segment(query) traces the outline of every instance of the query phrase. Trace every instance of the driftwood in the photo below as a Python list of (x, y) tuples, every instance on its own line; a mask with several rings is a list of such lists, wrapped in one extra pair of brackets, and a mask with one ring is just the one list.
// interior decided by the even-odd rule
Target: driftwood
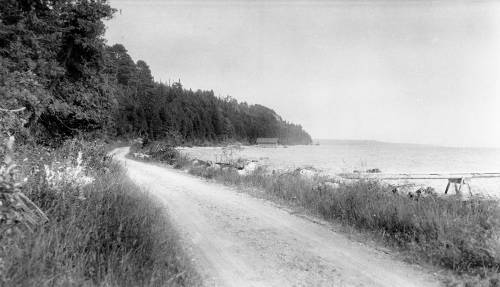
[(359, 172), (357, 173), (339, 173), (338, 176), (348, 179), (364, 179), (387, 180), (401, 180), (406, 179), (410, 180), (421, 179), (439, 179), (462, 178), (496, 178), (500, 177), (500, 173), (409, 173), (407, 174), (403, 173), (399, 174), (391, 173), (365, 173)]
[(446, 179), (448, 182), (444, 193), (447, 194), (451, 185), (454, 184), (456, 194), (460, 194), (463, 186), (467, 186), (470, 195), (472, 195), (472, 191), (470, 185), (470, 181), (475, 178), (500, 178), (500, 173), (490, 172), (492, 173), (432, 173), (424, 174), (426, 173), (403, 174), (375, 173), (344, 173), (338, 174), (341, 178), (356, 180), (364, 179), (379, 180), (431, 180)]
[(217, 164), (221, 166), (222, 167), (234, 168), (238, 170), (243, 170), (245, 166), (241, 164), (235, 163), (219, 162), (215, 162), (215, 164)]
[(22, 108), (14, 109), (8, 109), (0, 108), (0, 111), (5, 112), (14, 112), (12, 113), (24, 111), (27, 108), (25, 107), (20, 107)]

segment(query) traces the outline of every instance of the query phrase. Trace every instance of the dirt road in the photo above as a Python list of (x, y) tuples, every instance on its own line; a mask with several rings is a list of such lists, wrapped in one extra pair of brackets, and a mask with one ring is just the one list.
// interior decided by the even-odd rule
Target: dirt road
[(127, 148), (116, 149), (115, 158), (123, 162), (133, 180), (153, 194), (166, 205), (175, 225), (180, 231), (181, 236), (194, 258), (195, 264), (208, 286), (439, 286), (434, 277), (416, 267), (405, 264), (380, 251), (350, 240), (343, 234), (333, 232), (328, 228), (301, 217), (292, 214), (266, 201), (252, 197), (244, 193), (239, 193), (235, 189), (194, 177), (180, 171), (126, 159)]

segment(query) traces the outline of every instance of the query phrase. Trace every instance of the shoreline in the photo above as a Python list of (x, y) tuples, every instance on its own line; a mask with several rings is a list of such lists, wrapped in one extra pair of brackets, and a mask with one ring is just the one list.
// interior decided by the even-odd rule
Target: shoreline
[[(500, 207), (497, 200), (483, 198), (474, 196), (464, 201), (454, 196), (438, 196), (433, 192), (424, 190), (419, 193), (396, 193), (390, 188), (374, 181), (360, 181), (340, 182), (330, 177), (316, 174), (302, 174), (299, 169), (292, 172), (271, 171), (262, 166), (254, 168), (246, 174), (231, 166), (221, 166), (202, 160), (194, 160), (173, 149), (163, 151), (171, 156), (165, 163), (199, 177), (244, 189), (249, 188), (260, 190), (270, 199), (292, 206), (297, 206), (311, 212), (322, 219), (351, 227), (373, 238), (381, 238), (385, 246), (408, 254), (408, 260), (428, 263), (449, 270), (452, 274), (448, 279), (481, 284), (489, 280), (499, 280), (497, 272), (500, 268), (500, 253), (494, 250), (500, 250), (500, 242), (490, 241), (500, 229)], [(159, 153), (145, 160), (154, 162), (165, 156)], [(492, 253), (482, 253), (489, 249)]]
[[(216, 165), (212, 162), (193, 159), (172, 148), (166, 147), (163, 151), (141, 160), (166, 162), (173, 167), (203, 178), (239, 188), (243, 191), (248, 188), (258, 190), (270, 200), (306, 210), (321, 219), (354, 229), (372, 238), (382, 241), (385, 247), (403, 253), (408, 260), (432, 265), (449, 271), (450, 275), (445, 276), (449, 282), (466, 282), (475, 285), (499, 281), (500, 259), (500, 242), (493, 239), (500, 230), (500, 206), (498, 200), (474, 196), (465, 200), (452, 196), (438, 196), (435, 192), (406, 193), (394, 192), (391, 188), (375, 181), (354, 180), (347, 182), (336, 181), (330, 177), (316, 174), (303, 174), (298, 170), (283, 172), (261, 166), (244, 173), (234, 167)], [(147, 148), (140, 151), (148, 153)]]
[[(198, 268), (211, 278), (221, 277), (222, 281), (218, 286), (249, 285), (266, 286), (270, 285), (285, 286), (307, 285), (318, 286), (343, 285), (354, 286), (388, 286), (392, 285), (425, 286), (438, 286), (440, 276), (432, 272), (433, 268), (425, 268), (399, 260), (392, 252), (375, 248), (369, 241), (365, 244), (360, 240), (352, 240), (352, 233), (345, 233), (340, 230), (332, 230), (332, 224), (315, 218), (302, 216), (296, 209), (272, 200), (264, 195), (258, 196), (249, 192), (241, 192), (240, 186), (225, 185), (215, 179), (207, 181), (195, 175), (186, 173), (181, 169), (176, 169), (135, 161), (128, 159), (127, 164), (131, 178), (135, 178), (153, 194), (158, 196), (166, 205), (176, 223), (186, 236), (184, 241), (193, 252), (194, 262), (199, 263)], [(191, 239), (203, 237), (202, 243)], [(224, 265), (228, 262), (238, 262), (238, 264)], [(218, 250), (216, 255), (212, 250)]]
[[(396, 149), (394, 156), (387, 155), (387, 150), (382, 150), (382, 159), (374, 158), (368, 153), (363, 156), (364, 150), (360, 150), (361, 156), (356, 155), (357, 148), (351, 149), (346, 149), (342, 147), (322, 145), (319, 150), (317, 146), (291, 146), (286, 149), (279, 147), (275, 149), (252, 146), (242, 146), (238, 149), (233, 150), (230, 156), (226, 156), (226, 161), (234, 161), (238, 160), (255, 162), (259, 165), (266, 166), (270, 169), (280, 172), (301, 169), (312, 170), (319, 174), (336, 178), (346, 175), (352, 176), (361, 174), (367, 177), (373, 177), (391, 175), (397, 175), (401, 177), (405, 177), (410, 174), (418, 176), (422, 174), (430, 175), (428, 179), (401, 178), (397, 180), (383, 179), (388, 185), (414, 185), (416, 190), (420, 188), (432, 187), (439, 193), (444, 193), (448, 182), (448, 178), (434, 179), (437, 174), (448, 174), (449, 178), (455, 177), (455, 173), (474, 174), (481, 172), (491, 173), (494, 169), (486, 167), (478, 168), (479, 164), (471, 164), (471, 158), (464, 159), (467, 163), (461, 167), (453, 161), (449, 164), (432, 162), (436, 156), (422, 157), (415, 159), (401, 158), (408, 155), (402, 154)], [(500, 178), (473, 178), (470, 184), (474, 194), (490, 197), (500, 198)], [(180, 152), (194, 158), (209, 162), (218, 162), (217, 158), (224, 154), (224, 147), (214, 146), (210, 147), (183, 147), (177, 148)], [(328, 155), (324, 158), (320, 155), (330, 152), (336, 152), (340, 155)], [(495, 160), (490, 160), (487, 166), (494, 166)], [(358, 158), (369, 157), (365, 161)], [(378, 173), (369, 173), (374, 170)], [(481, 156), (475, 160), (481, 160)]]

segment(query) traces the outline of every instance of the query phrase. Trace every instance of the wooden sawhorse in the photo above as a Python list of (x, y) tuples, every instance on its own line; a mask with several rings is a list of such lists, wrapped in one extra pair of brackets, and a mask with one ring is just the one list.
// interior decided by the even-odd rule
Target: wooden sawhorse
[(445, 194), (447, 194), (448, 191), (451, 184), (453, 183), (454, 185), (456, 194), (461, 194), (462, 186), (467, 185), (470, 195), (472, 195), (472, 193), (470, 185), (470, 179), (472, 178), (464, 177), (459, 177), (457, 178), (448, 178), (448, 183), (445, 190)]

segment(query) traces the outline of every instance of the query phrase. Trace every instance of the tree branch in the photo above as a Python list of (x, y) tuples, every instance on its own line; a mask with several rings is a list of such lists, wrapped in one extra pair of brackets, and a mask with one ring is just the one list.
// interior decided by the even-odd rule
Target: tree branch
[(12, 110), (0, 108), (0, 111), (7, 112), (20, 112), (26, 109), (26, 107), (21, 107), (23, 108), (14, 109)]

